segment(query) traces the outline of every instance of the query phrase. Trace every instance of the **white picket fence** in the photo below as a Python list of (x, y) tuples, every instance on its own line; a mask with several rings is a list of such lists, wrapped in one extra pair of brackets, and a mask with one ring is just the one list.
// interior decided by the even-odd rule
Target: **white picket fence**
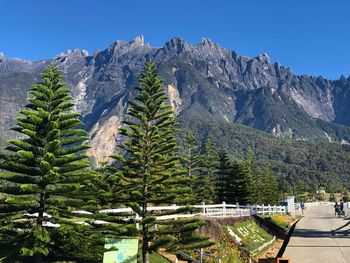
[[(286, 206), (255, 205), (245, 205), (245, 206), (237, 204), (227, 204), (224, 202), (221, 204), (216, 204), (208, 205), (204, 204), (198, 205), (194, 205), (191, 207), (199, 211), (192, 214), (173, 214), (169, 215), (157, 216), (157, 220), (175, 219), (180, 218), (201, 217), (223, 218), (232, 217), (241, 217), (250, 216), (255, 214), (268, 215), (277, 213), (282, 214), (286, 213)], [(98, 211), (101, 213), (106, 213), (115, 215), (122, 214), (128, 214), (134, 218), (134, 219), (139, 220), (140, 218), (138, 214), (135, 214), (131, 208), (117, 208), (115, 209), (109, 209)], [(159, 211), (176, 210), (183, 207), (181, 206), (174, 205), (170, 206), (160, 206), (148, 207), (146, 211)]]
[[(155, 216), (159, 220), (175, 219), (182, 218), (203, 217), (218, 218), (241, 217), (245, 217), (250, 216), (255, 214), (268, 215), (275, 214), (277, 213), (282, 214), (286, 213), (286, 206), (254, 205), (245, 205), (245, 206), (237, 204), (227, 204), (224, 202), (221, 204), (216, 204), (208, 205), (204, 204), (191, 206), (192, 210), (197, 210), (196, 213), (188, 214), (175, 213), (169, 215)], [(131, 219), (135, 219), (137, 225), (142, 218), (130, 208), (118, 208), (114, 209), (108, 209), (97, 211), (100, 213), (105, 213), (113, 215), (118, 215), (122, 217), (126, 220)], [(184, 207), (182, 206), (173, 205), (169, 206), (161, 206), (147, 207), (147, 211), (161, 211), (176, 210)], [(83, 215), (92, 215), (93, 213), (87, 211), (81, 210), (77, 210), (72, 213)], [(92, 224), (99, 225), (103, 225), (111, 223), (103, 220), (102, 220), (95, 220)], [(49, 222), (44, 222), (49, 227), (59, 227), (59, 224), (52, 224)], [(25, 213), (29, 217), (38, 217), (37, 213), (35, 214), (31, 214)], [(51, 215), (46, 214), (46, 218), (51, 218)], [(82, 222), (75, 222), (81, 224), (86, 224), (88, 223)]]

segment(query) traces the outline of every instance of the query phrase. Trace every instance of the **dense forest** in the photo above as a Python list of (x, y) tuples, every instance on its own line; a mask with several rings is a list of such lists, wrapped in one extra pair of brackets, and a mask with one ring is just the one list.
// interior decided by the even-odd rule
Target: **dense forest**
[[(198, 115), (185, 116), (179, 116), (178, 120), (181, 127), (186, 127), (193, 131), (199, 144), (202, 146), (208, 137), (213, 139), (217, 148), (221, 149), (225, 149), (233, 160), (242, 160), (246, 158), (250, 148), (253, 149), (258, 167), (264, 167), (268, 162), (271, 168), (278, 177), (281, 184), (288, 184), (288, 190), (292, 190), (293, 187), (302, 183), (305, 191), (314, 191), (319, 187), (325, 187), (330, 192), (340, 192), (350, 188), (349, 176), (350, 172), (350, 165), (348, 161), (350, 157), (350, 145), (338, 143), (329, 143), (313, 141), (297, 141), (284, 138), (276, 138), (271, 135), (243, 125), (237, 124), (232, 124), (214, 119), (202, 118)], [(184, 138), (185, 131), (181, 131), (179, 138)]]

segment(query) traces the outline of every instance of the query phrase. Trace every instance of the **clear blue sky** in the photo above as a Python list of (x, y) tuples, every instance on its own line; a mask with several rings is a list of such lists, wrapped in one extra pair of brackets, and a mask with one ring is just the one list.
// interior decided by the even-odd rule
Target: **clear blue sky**
[(175, 36), (179, 36), (191, 43), (199, 43), (202, 36), (210, 38), (224, 47), (234, 50), (242, 55), (253, 56), (266, 52), (272, 59), (292, 68), (296, 74), (322, 75), (331, 78), (338, 78), (342, 73), (347, 77), (350, 73), (350, 1), (346, 0), (206, 0), (39, 0), (0, 0), (0, 50), (8, 57), (16, 57), (32, 60), (49, 58), (65, 50), (74, 48), (87, 49), (90, 53), (97, 49), (104, 49), (117, 39), (131, 40), (137, 35), (145, 35), (145, 41), (156, 47), (161, 47), (166, 41)]

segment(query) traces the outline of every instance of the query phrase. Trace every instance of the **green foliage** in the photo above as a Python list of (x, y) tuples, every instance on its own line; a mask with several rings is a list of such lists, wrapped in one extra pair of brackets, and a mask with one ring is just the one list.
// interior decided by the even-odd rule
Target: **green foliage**
[(230, 203), (234, 201), (234, 196), (232, 196), (234, 193), (233, 189), (234, 185), (232, 173), (232, 166), (230, 160), (226, 151), (222, 150), (223, 151), (220, 151), (218, 156), (219, 156), (217, 175), (216, 182), (216, 196), (217, 202), (221, 203), (223, 202)]
[(331, 202), (335, 202), (336, 201), (336, 197), (335, 197), (334, 193), (330, 193), (329, 200)]
[(259, 187), (260, 176), (258, 176), (254, 166), (254, 153), (250, 149), (248, 156), (245, 160), (241, 161), (237, 160), (232, 163), (225, 150), (219, 153), (219, 162), (217, 178), (217, 194), (218, 202), (234, 203), (238, 202), (242, 204), (255, 204), (259, 203), (260, 199)]
[[(39, 261), (43, 257), (49, 256), (55, 243), (52, 238), (50, 228), (45, 226), (47, 221), (62, 225), (66, 224), (71, 217), (73, 209), (83, 209), (91, 196), (84, 183), (95, 175), (88, 170), (89, 164), (86, 156), (79, 152), (89, 147), (85, 144), (80, 144), (88, 139), (85, 131), (75, 128), (83, 124), (76, 118), (80, 115), (73, 111), (72, 99), (69, 95), (69, 90), (65, 88), (60, 71), (54, 66), (49, 66), (41, 75), (42, 81), (35, 84), (29, 93), (28, 104), (20, 113), (14, 130), (21, 133), (21, 139), (9, 141), (6, 154), (0, 154), (0, 168), (11, 173), (0, 173), (0, 179), (2, 183), (0, 187), (1, 196), (0, 201), (0, 247), (12, 248), (3, 252), (2, 255), (11, 260), (23, 258)], [(27, 213), (31, 214), (38, 213), (34, 218), (30, 218)], [(50, 214), (52, 218), (46, 218), (45, 213)]]
[[(234, 242), (230, 240), (229, 241), (224, 239), (220, 243), (217, 248), (216, 247), (218, 257), (220, 257), (222, 263), (242, 263), (246, 262), (244, 259), (240, 258), (240, 252), (238, 248), (233, 244), (229, 244)], [(209, 263), (216, 263), (218, 259), (214, 259), (210, 258), (208, 260)], [(227, 239), (230, 239), (229, 236)]]
[(230, 226), (228, 226), (232, 231), (242, 239), (242, 243), (245, 248), (251, 253), (257, 252), (257, 250), (260, 246), (273, 239), (273, 237), (268, 233), (252, 220), (247, 220), (245, 221), (237, 222), (234, 224)]
[[(216, 247), (216, 253), (223, 263), (240, 263), (247, 262), (247, 256), (245, 252), (240, 249), (238, 244), (235, 239), (231, 236), (228, 230), (226, 225), (222, 225), (220, 226), (221, 230), (221, 235), (220, 242)], [(217, 262), (217, 259), (207, 259), (209, 260), (207, 261), (212, 263)]]
[[(199, 147), (197, 146), (195, 138), (192, 131), (188, 130), (185, 134), (183, 145), (180, 152), (181, 156), (181, 163), (185, 174), (188, 179), (188, 186), (192, 189), (196, 189), (201, 170), (201, 165), (199, 151)], [(197, 197), (196, 191), (191, 198), (193, 199), (192, 203), (196, 203), (200, 202)]]
[(200, 169), (199, 148), (198, 146), (195, 138), (192, 131), (188, 130), (185, 134), (182, 151), (182, 159), (181, 157), (183, 168), (184, 166), (184, 171), (189, 178), (192, 178), (198, 175)]
[(255, 157), (254, 153), (252, 149), (248, 149), (248, 153), (247, 157), (243, 162), (243, 169), (245, 176), (245, 181), (247, 193), (246, 199), (245, 201), (250, 204), (258, 204), (260, 200), (259, 199), (259, 193), (261, 189), (259, 187), (259, 183), (260, 179), (255, 169), (254, 160), (255, 162)]
[(276, 214), (265, 218), (265, 220), (271, 221), (273, 223), (285, 231), (288, 231), (292, 223), (295, 222), (295, 218), (292, 217), (292, 216), (285, 214)]
[(349, 194), (347, 190), (346, 192), (344, 192), (342, 196), (342, 200), (345, 202), (349, 202), (350, 200)]
[(200, 171), (199, 175), (195, 177), (194, 182), (194, 191), (196, 198), (197, 203), (201, 203), (204, 202), (208, 204), (214, 203), (216, 199), (215, 194), (215, 185), (213, 181), (216, 175), (218, 163), (218, 156), (212, 139), (209, 137), (201, 153), (200, 158)]
[(235, 202), (239, 202), (241, 204), (245, 204), (247, 200), (248, 194), (249, 196), (248, 189), (248, 185), (246, 180), (246, 176), (244, 168), (244, 163), (241, 161), (235, 161), (232, 166), (232, 176), (234, 180), (233, 183), (232, 190), (234, 194)]
[(52, 239), (55, 240), (55, 245), (52, 249), (56, 252), (49, 258), (52, 260), (68, 260), (87, 263), (102, 262), (103, 254), (105, 250), (104, 248), (105, 238), (99, 233), (94, 230), (91, 226), (87, 226), (75, 224), (65, 225), (59, 228), (52, 229), (51, 232)]
[(270, 167), (268, 166), (267, 165), (262, 181), (262, 188), (260, 189), (262, 198), (262, 203), (265, 204), (275, 205), (279, 204), (280, 198), (278, 190), (278, 185), (277, 180), (275, 176), (272, 172)]
[(280, 200), (277, 181), (268, 165), (265, 174), (261, 173), (260, 169), (254, 166), (254, 154), (250, 149), (246, 160), (241, 161), (237, 160), (231, 164), (226, 154), (220, 155), (220, 161), (218, 177), (219, 185), (217, 195), (220, 201), (224, 201), (227, 203), (234, 203), (238, 202), (241, 204), (278, 204)]
[[(336, 189), (334, 191), (340, 192), (343, 186), (350, 190), (350, 182), (347, 175), (350, 174), (350, 164), (348, 161), (350, 157), (350, 146), (345, 144), (308, 141), (293, 141), (280, 138), (276, 138), (267, 133), (261, 132), (243, 125), (229, 123), (213, 118), (204, 118), (198, 113), (191, 115), (187, 114), (178, 116), (179, 126), (183, 129), (191, 129), (196, 137), (197, 142), (203, 142), (209, 137), (214, 139), (215, 143), (218, 148), (226, 149), (229, 155), (234, 156), (239, 159), (244, 159), (250, 149), (254, 149), (255, 157), (254, 166), (264, 169), (266, 162), (269, 161), (271, 169), (278, 177), (279, 181), (284, 182), (289, 192), (299, 179), (305, 186), (306, 191), (310, 191), (321, 184), (326, 185), (326, 190), (329, 191), (329, 186), (334, 185)], [(180, 131), (179, 137), (180, 141), (184, 135)]]
[[(188, 186), (188, 177), (182, 175), (183, 171), (179, 167), (179, 158), (177, 154), (177, 147), (175, 133), (175, 121), (173, 112), (170, 104), (166, 103), (168, 99), (163, 88), (163, 82), (157, 74), (153, 63), (149, 62), (145, 66), (144, 70), (141, 74), (139, 80), (140, 86), (135, 88), (138, 92), (134, 101), (130, 101), (128, 112), (129, 119), (124, 121), (125, 127), (119, 131), (128, 140), (120, 146), (126, 153), (126, 157), (120, 156), (114, 156), (120, 168), (116, 173), (120, 177), (123, 188), (122, 192), (128, 205), (142, 218), (141, 224), (142, 252), (143, 262), (149, 263), (149, 251), (163, 247), (169, 250), (176, 250), (184, 247), (188, 249), (199, 244), (204, 247), (210, 244), (207, 238), (198, 238), (193, 235), (193, 231), (202, 225), (197, 219), (185, 220), (159, 220), (155, 218), (162, 213), (148, 211), (147, 208), (150, 204), (155, 205), (160, 205), (176, 203), (187, 204), (190, 200), (190, 194), (191, 190)], [(177, 211), (170, 211), (170, 213), (177, 213)]]
[(264, 204), (264, 194), (262, 190), (263, 188), (263, 173), (261, 169), (257, 167), (253, 175), (254, 187), (254, 197), (251, 201), (252, 204)]
[(149, 257), (150, 263), (168, 263), (171, 262), (158, 253), (154, 252), (152, 252)]
[(213, 141), (212, 138), (208, 138), (208, 139), (204, 147), (202, 154), (201, 162), (202, 170), (203, 174), (209, 177), (211, 177), (215, 175), (218, 164), (218, 155)]

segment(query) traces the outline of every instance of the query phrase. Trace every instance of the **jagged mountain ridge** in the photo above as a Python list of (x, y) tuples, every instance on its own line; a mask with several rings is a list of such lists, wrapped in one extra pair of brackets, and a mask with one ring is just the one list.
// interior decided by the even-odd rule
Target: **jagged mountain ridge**
[(179, 38), (173, 38), (161, 48), (154, 48), (144, 42), (143, 36), (138, 36), (132, 42), (117, 41), (103, 51), (97, 51), (91, 56), (84, 50), (75, 49), (62, 53), (51, 59), (39, 61), (29, 61), (7, 58), (2, 54), (0, 58), (0, 137), (7, 138), (18, 108), (24, 106), (28, 88), (39, 79), (38, 74), (47, 66), (53, 63), (61, 68), (76, 100), (76, 107), (92, 136), (92, 148), (90, 154), (96, 157), (110, 154), (115, 148), (115, 140), (117, 136), (117, 129), (120, 125), (126, 110), (127, 102), (133, 95), (133, 88), (137, 83), (138, 74), (147, 60), (154, 60), (157, 64), (159, 73), (163, 78), (173, 106), (179, 118), (186, 116), (208, 116), (230, 123), (238, 122), (278, 136), (304, 140), (315, 139), (319, 140), (350, 141), (350, 117), (347, 106), (350, 101), (350, 79), (343, 77), (334, 81), (319, 77), (294, 75), (290, 69), (278, 63), (272, 63), (266, 54), (251, 58), (242, 56), (233, 51), (223, 48), (208, 39), (202, 39), (200, 44), (192, 45)]

